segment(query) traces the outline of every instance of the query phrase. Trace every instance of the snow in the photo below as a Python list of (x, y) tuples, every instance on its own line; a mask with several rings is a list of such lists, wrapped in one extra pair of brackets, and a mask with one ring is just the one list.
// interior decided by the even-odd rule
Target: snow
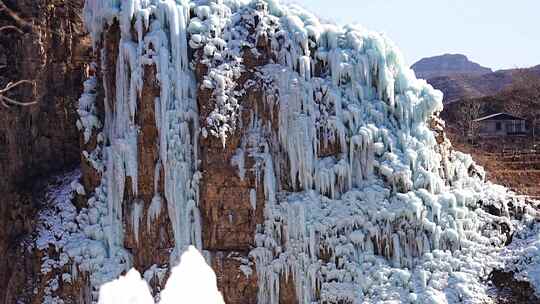
[(182, 255), (179, 266), (173, 268), (171, 275), (161, 294), (161, 300), (160, 304), (172, 304), (180, 302), (185, 303), (202, 303), (215, 304), (224, 303), (222, 296), (217, 288), (216, 281), (216, 276), (211, 267), (206, 262), (203, 256), (191, 245), (186, 252)]
[[(49, 187), (46, 191), (43, 210), (39, 213), (38, 231), (35, 243), (37, 249), (43, 252), (41, 272), (49, 281), (42, 303), (59, 303), (60, 299), (55, 295), (60, 280), (70, 283), (76, 281), (80, 272), (89, 272), (91, 284), (98, 286), (117, 276), (127, 269), (130, 262), (126, 252), (122, 250), (115, 251), (113, 255), (109, 256), (104, 245), (103, 218), (100, 214), (106, 214), (106, 208), (93, 199), (90, 203), (91, 208), (78, 211), (72, 202), (77, 191), (80, 172), (76, 170), (60, 176)], [(72, 270), (65, 273), (66, 268)]]
[[(56, 274), (56, 270), (61, 269), (69, 263), (69, 258), (65, 253), (55, 256), (48, 253), (47, 249), (51, 248), (55, 252), (59, 252), (62, 247), (70, 241), (70, 233), (75, 230), (73, 222), (77, 214), (77, 210), (71, 203), (75, 193), (73, 185), (78, 179), (80, 175), (80, 171), (74, 171), (58, 177), (46, 191), (43, 211), (39, 212), (38, 219), (37, 236), (35, 242), (37, 250), (45, 250), (45, 254), (42, 258), (41, 273), (50, 276), (45, 292), (43, 303), (48, 304), (60, 300), (53, 294), (58, 288), (59, 280), (65, 279)], [(66, 276), (65, 280), (70, 282), (71, 278)]]
[(515, 279), (529, 282), (535, 290), (537, 296), (540, 296), (540, 223), (536, 222), (530, 225), (522, 227), (515, 234), (513, 242), (506, 248), (504, 250), (502, 254), (505, 264), (504, 270), (513, 273)]
[[(207, 264), (204, 258), (196, 248), (191, 246), (182, 254), (180, 264), (172, 269), (171, 275), (161, 293), (161, 297), (160, 304), (192, 303), (211, 304), (216, 304), (225, 303), (222, 296), (217, 288), (216, 281), (216, 277), (212, 269)], [(127, 274), (111, 282), (104, 284), (100, 289), (98, 304), (155, 304), (146, 280), (143, 280), (139, 272), (132, 268)]]
[(154, 302), (146, 282), (142, 280), (140, 274), (132, 268), (127, 274), (114, 281), (104, 284), (100, 289), (100, 294), (98, 304), (153, 304)]

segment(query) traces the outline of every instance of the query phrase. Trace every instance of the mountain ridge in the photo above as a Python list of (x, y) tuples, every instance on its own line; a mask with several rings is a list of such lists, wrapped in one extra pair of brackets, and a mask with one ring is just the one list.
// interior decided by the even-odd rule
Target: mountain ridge
[(479, 64), (472, 61), (465, 55), (461, 54), (445, 54), (441, 55), (422, 58), (410, 67), (415, 71), (417, 77), (426, 79), (443, 76), (451, 76), (463, 74), (472, 75), (481, 75), (494, 72), (491, 68), (484, 67)]
[[(474, 69), (468, 72), (462, 69), (461, 72), (449, 73), (443, 69), (436, 71), (436, 64), (431, 65), (431, 70), (426, 69), (425, 62), (435, 62), (442, 59), (443, 63), (439, 62), (439, 68), (445, 64), (450, 64), (452, 61), (445, 61), (444, 56), (458, 56), (462, 59), (468, 57), (459, 54), (455, 55), (450, 55), (446, 54), (444, 55), (423, 58), (410, 67), (416, 72), (417, 77), (426, 79), (430, 84), (444, 93), (444, 103), (450, 103), (464, 99), (475, 98), (479, 98), (494, 95), (502, 91), (512, 83), (513, 75), (518, 68), (508, 69), (492, 70), (488, 68)], [(526, 68), (540, 75), (540, 65), (536, 65), (528, 68)], [(482, 67), (479, 64), (469, 61), (470, 66), (477, 66)]]

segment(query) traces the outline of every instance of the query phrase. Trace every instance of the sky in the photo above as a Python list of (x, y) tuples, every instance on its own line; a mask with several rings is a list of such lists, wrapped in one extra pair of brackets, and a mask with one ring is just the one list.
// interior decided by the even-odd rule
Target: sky
[(385, 33), (401, 50), (406, 61), (411, 64), (422, 58), (449, 53), (458, 53), (466, 55), (469, 59), (494, 70), (540, 65), (540, 0), (282, 0), (283, 2), (296, 3), (314, 13), (322, 19), (335, 22), (339, 24), (358, 23), (371, 30)]

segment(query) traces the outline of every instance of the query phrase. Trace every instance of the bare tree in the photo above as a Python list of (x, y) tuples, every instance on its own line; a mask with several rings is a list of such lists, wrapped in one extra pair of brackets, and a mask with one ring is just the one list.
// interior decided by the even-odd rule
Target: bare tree
[(536, 132), (537, 126), (540, 121), (540, 71), (536, 72), (530, 69), (517, 69), (512, 75), (512, 83), (510, 87), (511, 94), (513, 101), (511, 102), (519, 106), (521, 115), (525, 117), (531, 124), (533, 143), (534, 144), (536, 140)]
[(463, 133), (462, 135), (470, 141), (473, 142), (477, 135), (478, 131), (478, 123), (474, 121), (479, 118), (482, 108), (481, 102), (469, 99), (460, 102), (457, 113), (457, 122)]
[(527, 107), (526, 105), (521, 99), (513, 97), (512, 91), (508, 94), (504, 96), (507, 96), (503, 102), (503, 110), (506, 112), (520, 117), (525, 116)]
[(7, 25), (5, 26), (1, 26), (0, 28), (0, 32), (11, 30), (17, 31), (18, 32), (22, 34), (23, 32), (22, 30), (15, 26), (11, 25)]

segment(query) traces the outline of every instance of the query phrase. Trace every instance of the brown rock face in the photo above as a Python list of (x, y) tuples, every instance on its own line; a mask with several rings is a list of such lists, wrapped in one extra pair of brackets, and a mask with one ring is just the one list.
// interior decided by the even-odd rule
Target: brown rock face
[[(264, 193), (262, 189), (262, 181), (256, 173), (255, 161), (246, 151), (246, 146), (242, 144), (242, 138), (246, 135), (247, 129), (240, 129), (227, 141), (227, 145), (223, 147), (221, 142), (215, 138), (201, 139), (202, 178), (200, 189), (200, 207), (202, 219), (203, 235), (203, 248), (211, 252), (213, 261), (212, 266), (218, 278), (218, 286), (224, 297), (226, 303), (257, 303), (257, 280), (254, 266), (243, 266), (252, 269), (253, 274), (246, 276), (240, 269), (239, 259), (248, 260), (248, 253), (255, 246), (254, 239), (257, 224), (263, 223), (264, 201)], [(246, 101), (248, 106), (242, 110), (247, 114), (254, 109), (257, 102)], [(199, 103), (208, 103), (208, 100), (202, 100), (199, 96)], [(246, 118), (246, 126), (250, 123)], [(245, 98), (250, 99), (248, 94)]]
[(242, 258), (242, 254), (231, 252), (226, 255), (222, 252), (217, 252), (212, 255), (212, 267), (216, 273), (218, 285), (226, 303), (233, 303), (246, 304), (257, 303), (257, 284), (255, 271), (248, 276), (241, 271), (240, 267), (243, 265), (240, 259)]
[(494, 270), (490, 275), (490, 280), (496, 289), (496, 303), (501, 304), (508, 304), (527, 303), (536, 304), (540, 303), (540, 299), (536, 297), (534, 289), (530, 283), (516, 280), (513, 273), (500, 270)]
[[(253, 239), (256, 223), (256, 213), (250, 205), (250, 189), (255, 189), (256, 178), (252, 171), (247, 171), (243, 178), (238, 177), (238, 170), (231, 162), (231, 158), (235, 155), (236, 149), (240, 141), (236, 138), (231, 140), (224, 149), (217, 139), (207, 140), (207, 144), (202, 144), (202, 156), (203, 178), (201, 193), (201, 208), (203, 219), (203, 237), (204, 247), (209, 250), (226, 251), (248, 251), (253, 244)], [(245, 154), (237, 157), (246, 158)]]
[(79, 157), (78, 133), (75, 125), (76, 119), (75, 104), (82, 90), (82, 81), (84, 77), (84, 66), (89, 55), (89, 41), (84, 34), (81, 16), (82, 0), (67, 1), (63, 0), (52, 1), (38, 0), (4, 0), (5, 5), (22, 19), (22, 23), (13, 19), (5, 9), (0, 14), (0, 25), (17, 25), (22, 31), (3, 31), (0, 36), (0, 87), (4, 87), (7, 83), (22, 79), (33, 80), (36, 88), (26, 85), (9, 92), (9, 97), (23, 102), (38, 101), (35, 105), (25, 107), (13, 106), (9, 108), (0, 106), (0, 171), (3, 175), (0, 179), (0, 196), (3, 202), (0, 206), (0, 295), (0, 303), (15, 303), (18, 294), (30, 278), (24, 270), (31, 270), (32, 263), (28, 253), (19, 247), (25, 235), (32, 231), (34, 223), (33, 218), (37, 211), (32, 191), (35, 186), (36, 179), (47, 176), (56, 171), (63, 170), (77, 164)]

